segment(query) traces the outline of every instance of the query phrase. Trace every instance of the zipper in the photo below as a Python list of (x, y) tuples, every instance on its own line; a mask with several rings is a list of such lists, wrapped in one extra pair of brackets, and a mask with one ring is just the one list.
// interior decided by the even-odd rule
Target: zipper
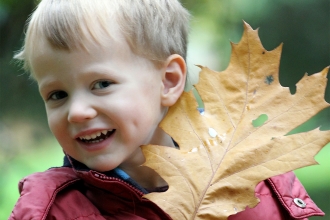
[(134, 186), (121, 179), (114, 177), (110, 177), (103, 174), (98, 173), (95, 171), (91, 171), (93, 177), (94, 177), (101, 180), (106, 181), (115, 181), (119, 182), (123, 184), (129, 188), (133, 191), (137, 193), (141, 198), (144, 194), (141, 190), (138, 189)]

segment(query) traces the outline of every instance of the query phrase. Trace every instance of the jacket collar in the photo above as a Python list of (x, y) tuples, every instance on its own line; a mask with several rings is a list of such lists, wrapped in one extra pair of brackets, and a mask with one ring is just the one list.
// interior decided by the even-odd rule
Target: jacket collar
[(97, 175), (102, 176), (110, 177), (116, 179), (118, 179), (127, 183), (143, 193), (143, 194), (147, 194), (150, 192), (141, 186), (135, 181), (125, 172), (121, 169), (120, 168), (116, 168), (113, 170), (108, 171), (104, 172), (100, 172), (92, 170), (89, 168), (84, 164), (76, 160), (68, 155), (65, 155), (63, 165), (63, 167), (69, 167), (73, 169), (80, 177), (81, 178), (86, 180), (87, 176), (86, 173), (93, 173)]

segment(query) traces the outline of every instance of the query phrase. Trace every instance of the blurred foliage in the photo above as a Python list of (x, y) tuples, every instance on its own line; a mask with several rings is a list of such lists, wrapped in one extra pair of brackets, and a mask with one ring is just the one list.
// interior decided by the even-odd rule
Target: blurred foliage
[(16, 119), (22, 120), (29, 119), (32, 121), (38, 121), (38, 123), (46, 128), (45, 117), (45, 113), (43, 109), (43, 102), (39, 97), (36, 83), (28, 79), (28, 76), (12, 58), (15, 52), (21, 48), (24, 37), (23, 31), (25, 24), (27, 18), (35, 6), (34, 1), (28, 0), (24, 1), (16, 0), (0, 0), (0, 79), (0, 126), (3, 128), (9, 126), (12, 121)]
[[(220, 62), (217, 69), (224, 69), (229, 61), (230, 46), (227, 41), (239, 42), (243, 31), (242, 19), (248, 22), (254, 29), (260, 27), (259, 34), (264, 46), (267, 50), (272, 50), (283, 42), (284, 44), (280, 68), (280, 78), (283, 86), (290, 86), (293, 93), (295, 90), (294, 85), (306, 72), (312, 74), (320, 71), (330, 65), (330, 5), (328, 0), (321, 0), (317, 1), (311, 0), (260, 0), (254, 2), (241, 0), (193, 1), (185, 0), (183, 3), (191, 9), (195, 17), (191, 23), (199, 28), (202, 32), (206, 22), (207, 29), (213, 28), (208, 32), (213, 35), (213, 41), (209, 49), (220, 52)], [(326, 93), (326, 100), (330, 103), (330, 89), (328, 85)], [(204, 42), (199, 42), (202, 46)]]
[[(230, 52), (230, 46), (229, 41), (236, 43), (240, 40), (243, 30), (242, 20), (246, 21), (254, 28), (260, 27), (259, 34), (265, 48), (270, 51), (283, 42), (284, 44), (280, 68), (280, 78), (282, 86), (289, 86), (292, 93), (295, 93), (295, 84), (305, 73), (312, 74), (320, 71), (330, 64), (330, 7), (329, 0), (259, 0), (255, 1), (239, 0), (182, 0), (183, 4), (193, 15), (190, 42), (188, 54), (191, 58), (191, 69), (195, 68), (192, 64), (207, 65), (213, 69), (218, 70), (224, 70), (229, 62)], [(57, 166), (61, 164), (62, 156), (60, 148), (50, 136), (47, 124), (43, 103), (38, 93), (37, 86), (12, 59), (14, 52), (20, 50), (24, 37), (23, 31), (25, 22), (35, 6), (37, 1), (33, 0), (0, 0), (0, 160), (1, 176), (0, 183), (0, 197), (8, 199), (0, 199), (0, 219), (6, 219), (18, 197), (17, 186), (17, 181), (24, 176), (32, 172), (41, 171), (50, 166)], [(330, 193), (329, 160), (329, 145), (319, 157), (323, 160), (320, 167), (316, 166), (300, 169), (297, 173), (315, 201), (328, 215), (324, 219), (330, 219)], [(306, 123), (299, 129), (306, 130), (322, 126), (322, 129), (330, 129), (330, 107)], [(328, 83), (325, 98), (330, 103), (330, 87)]]

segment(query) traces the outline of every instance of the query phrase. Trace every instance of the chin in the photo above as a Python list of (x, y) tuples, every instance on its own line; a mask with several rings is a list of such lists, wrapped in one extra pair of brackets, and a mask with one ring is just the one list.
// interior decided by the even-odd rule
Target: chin
[(112, 170), (119, 166), (119, 164), (115, 164), (108, 161), (101, 161), (97, 162), (93, 161), (89, 162), (88, 161), (84, 164), (88, 167), (93, 170), (100, 172), (104, 172)]

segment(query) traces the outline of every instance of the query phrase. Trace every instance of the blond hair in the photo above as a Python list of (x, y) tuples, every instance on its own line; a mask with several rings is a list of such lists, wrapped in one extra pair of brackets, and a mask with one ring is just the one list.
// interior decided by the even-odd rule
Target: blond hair
[(71, 50), (81, 48), (86, 49), (86, 43), (97, 43), (101, 44), (113, 38), (112, 26), (117, 26), (134, 53), (155, 61), (164, 61), (170, 54), (179, 54), (186, 59), (187, 41), (190, 14), (184, 9), (178, 0), (42, 0), (27, 22), (27, 30), (24, 45), (21, 50), (15, 56), (15, 58), (24, 62), (24, 67), (27, 71), (31, 69), (30, 59), (36, 47), (41, 40), (46, 40), (49, 44), (58, 49)]

